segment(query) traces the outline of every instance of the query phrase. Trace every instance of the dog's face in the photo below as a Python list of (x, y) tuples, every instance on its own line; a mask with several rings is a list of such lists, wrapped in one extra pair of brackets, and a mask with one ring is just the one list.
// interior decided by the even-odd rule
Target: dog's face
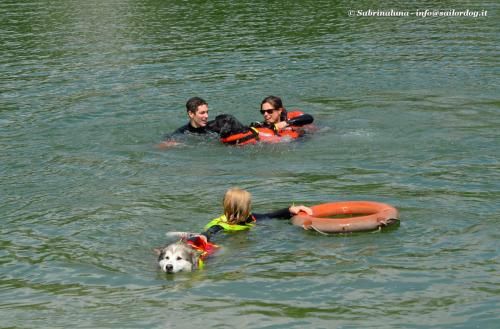
[(233, 116), (229, 114), (220, 114), (207, 126), (212, 130), (220, 134), (221, 137), (224, 138), (229, 136), (233, 134), (245, 132), (249, 130), (248, 126), (242, 124)]
[(195, 265), (198, 261), (198, 253), (189, 246), (184, 243), (179, 242), (177, 243), (171, 244), (163, 248), (155, 248), (154, 250), (158, 255), (158, 263), (163, 272), (170, 273), (176, 273), (180, 271), (191, 271)]

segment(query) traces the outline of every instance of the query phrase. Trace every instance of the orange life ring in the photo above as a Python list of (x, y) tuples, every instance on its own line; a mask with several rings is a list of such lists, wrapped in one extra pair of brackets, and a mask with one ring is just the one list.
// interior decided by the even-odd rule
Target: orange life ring
[[(369, 201), (346, 201), (342, 202), (335, 202), (316, 205), (311, 207), (313, 215), (308, 215), (302, 212), (292, 217), (292, 223), (297, 226), (300, 226), (307, 230), (313, 229), (321, 233), (342, 233), (373, 230), (390, 225), (398, 221), (399, 215), (397, 209), (387, 204)], [(328, 218), (329, 217), (340, 215), (355, 215), (354, 217)]]

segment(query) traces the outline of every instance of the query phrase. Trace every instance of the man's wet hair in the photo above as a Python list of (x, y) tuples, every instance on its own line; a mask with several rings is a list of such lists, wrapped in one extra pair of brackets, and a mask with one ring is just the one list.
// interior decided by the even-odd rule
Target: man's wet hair
[(186, 108), (187, 112), (191, 112), (195, 114), (196, 114), (197, 108), (201, 105), (208, 105), (208, 103), (206, 101), (199, 97), (193, 97), (189, 99), (186, 104)]

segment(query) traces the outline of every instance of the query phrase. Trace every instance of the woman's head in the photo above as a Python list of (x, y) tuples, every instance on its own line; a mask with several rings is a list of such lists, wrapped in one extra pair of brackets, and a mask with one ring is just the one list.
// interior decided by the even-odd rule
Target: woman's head
[(275, 124), (281, 121), (282, 113), (286, 111), (283, 106), (282, 101), (279, 97), (271, 95), (265, 98), (261, 103), (261, 107), (260, 111), (264, 118), (265, 123), (270, 124)]
[(247, 191), (242, 189), (234, 188), (227, 190), (224, 196), (223, 201), (224, 214), (230, 224), (234, 224), (243, 223), (247, 219), (250, 214), (251, 210), (251, 194)]

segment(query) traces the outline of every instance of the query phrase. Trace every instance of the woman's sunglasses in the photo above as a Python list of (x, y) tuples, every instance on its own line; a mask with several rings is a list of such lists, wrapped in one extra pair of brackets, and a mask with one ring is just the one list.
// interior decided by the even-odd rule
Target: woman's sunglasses
[(265, 113), (270, 114), (271, 114), (277, 109), (271, 109), (265, 110), (261, 109), (260, 112), (263, 116)]

